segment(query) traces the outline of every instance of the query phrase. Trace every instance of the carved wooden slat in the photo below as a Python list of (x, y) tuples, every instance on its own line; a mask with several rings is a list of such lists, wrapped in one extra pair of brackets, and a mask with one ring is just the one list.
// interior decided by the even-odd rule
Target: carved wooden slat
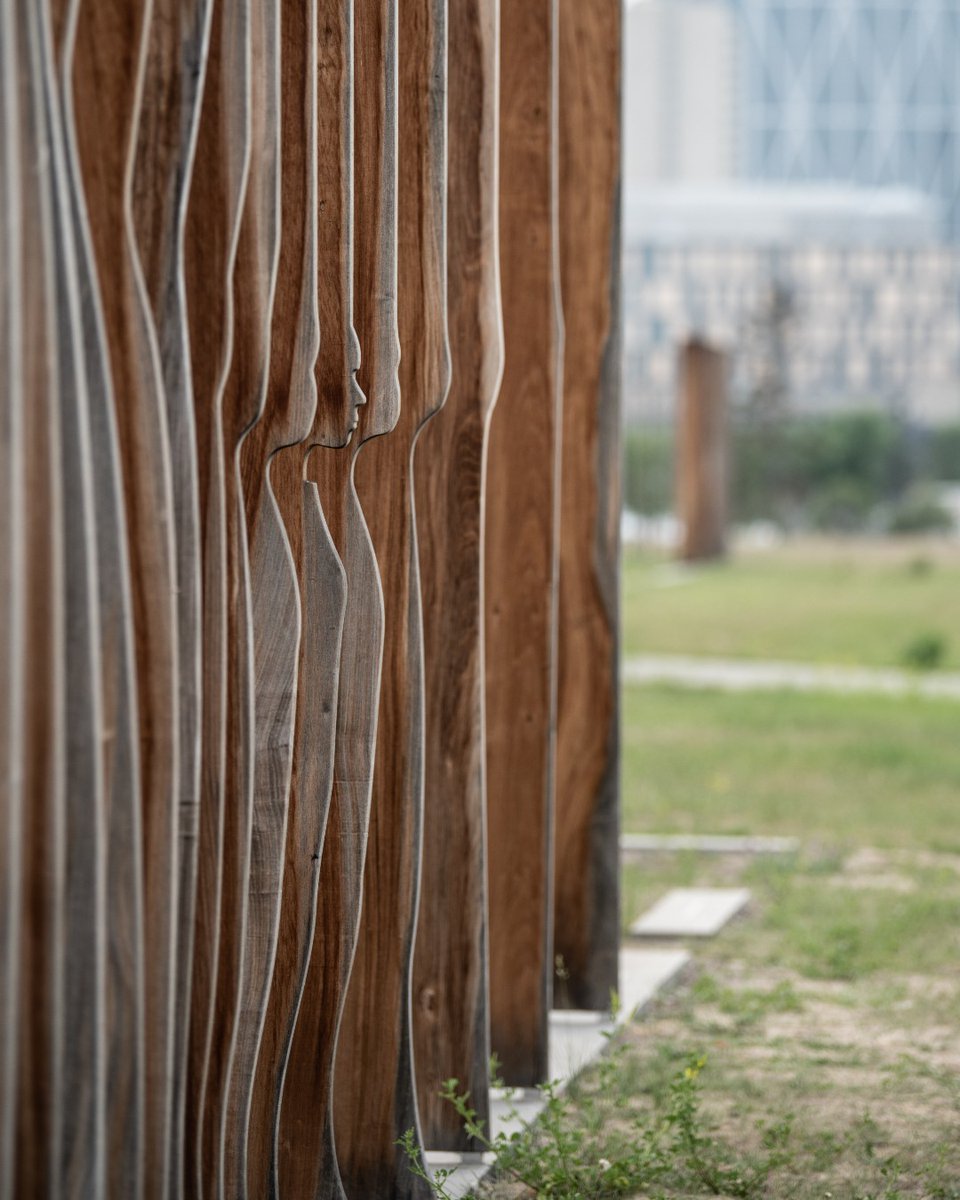
[[(235, 1046), (224, 1112), (223, 1193), (226, 1198), (245, 1196), (249, 1110), (271, 963), (269, 947), (264, 945), (263, 922), (258, 906), (272, 901), (269, 875), (265, 876), (256, 852), (257, 814), (254, 791), (255, 671), (249, 547), (240, 468), (240, 446), (264, 408), (270, 359), (270, 335), (280, 249), (280, 99), (281, 7), (272, 0), (256, 0), (251, 5), (251, 145), (250, 166), (234, 281), (235, 332), (232, 369), (222, 408), (227, 457), (225, 488), (227, 523), (227, 575), (230, 582), (227, 617), (227, 794), (246, 803), (252, 844), (246, 882), (247, 900), (243, 970), (241, 977)], [(262, 612), (256, 626), (264, 627)]]
[(72, 89), (74, 34), (80, 0), (55, 0), (54, 41), (74, 243), (92, 469), (96, 564), (96, 616), (100, 645), (100, 734), (105, 810), (105, 902), (106, 969), (104, 1005), (106, 1015), (106, 1172), (104, 1195), (139, 1198), (142, 1188), (144, 1119), (143, 996), (143, 870), (137, 702), (135, 689), (132, 608), (118, 439), (107, 346), (78, 155)]
[(489, 1019), (488, 1010), (485, 747), (483, 737), (482, 554), (483, 494), (488, 423), (499, 387), (503, 358), (497, 231), (498, 78), (499, 0), (469, 0), (450, 9), (449, 55), (454, 67), (449, 79), (448, 304), (452, 383), (446, 406), (418, 440), (416, 452), (416, 500), (423, 602), (426, 715), (423, 875), (413, 982), (415, 1056), (422, 1134), (429, 1149), (475, 1150), (452, 1106), (439, 1097), (444, 1080), (458, 1078), (482, 1121), (488, 1122)]
[(77, 138), (110, 357), (127, 514), (139, 700), (144, 852), (144, 922), (146, 999), (144, 1044), (146, 1057), (144, 1195), (167, 1197), (170, 1138), (177, 881), (178, 698), (172, 479), (160, 362), (136, 246), (130, 187), (151, 9), (149, 0), (131, 4), (121, 0), (83, 0), (78, 14), (73, 77)]
[(201, 684), (201, 580), (197, 445), (186, 304), (184, 238), (210, 27), (211, 0), (154, 0), (150, 21), (132, 181), (133, 215), (140, 259), (155, 326), (163, 380), (172, 478), (177, 624), (178, 748), (177, 801), (178, 819), (178, 883), (175, 920), (175, 962), (170, 1155), (169, 1176), (171, 1195), (178, 1195), (182, 1171), (191, 978), (195, 920), (200, 790)]
[(485, 609), (490, 912), (491, 1042), (508, 1084), (531, 1086), (545, 1079), (552, 972), (552, 819), (554, 783), (556, 584), (556, 502), (562, 341), (556, 249), (556, 0), (504, 0), (501, 16), (500, 251), (505, 357), (500, 396), (491, 424), (487, 494)]
[(619, 658), (618, 625), (620, 354), (620, 0), (560, 0), (559, 184), (560, 258), (565, 330), (561, 490), (554, 931), (554, 953), (563, 964), (555, 983), (556, 1005), (605, 1011), (618, 984), (619, 918)]
[[(202, 584), (202, 714), (200, 757), (200, 801), (189, 1020), (185, 1067), (184, 1141), (179, 1185), (187, 1196), (215, 1195), (220, 1177), (221, 1122), (241, 964), (237, 946), (244, 929), (237, 930), (236, 897), (245, 893), (250, 787), (227, 765), (240, 753), (248, 752), (251, 722), (240, 716), (231, 727), (228, 664), (241, 676), (247, 619), (239, 639), (231, 640), (230, 603), (243, 604), (243, 575), (230, 555), (231, 533), (239, 521), (235, 462), (237, 442), (256, 417), (263, 397), (255, 374), (238, 372), (237, 359), (249, 353), (254, 363), (267, 335), (269, 311), (264, 316), (259, 278), (259, 245), (246, 257), (240, 216), (258, 194), (247, 183), (251, 153), (250, 4), (245, 1), (230, 8), (219, 3), (212, 8), (207, 67), (186, 223), (185, 275), (198, 464), (198, 497)], [(233, 884), (225, 907), (221, 907), (226, 858)], [(221, 925), (225, 922), (227, 948), (221, 961)], [(211, 1083), (211, 1054), (217, 1054)], [(245, 686), (248, 705), (252, 686)]]
[(62, 548), (56, 304), (54, 293), (53, 200), (49, 170), (51, 150), (45, 117), (43, 61), (39, 6), (26, 0), (13, 5), (14, 43), (9, 63), (15, 63), (17, 165), (12, 177), (19, 182), (20, 215), (19, 238), (23, 267), (15, 302), (19, 309), (22, 337), (19, 362), (24, 397), (22, 443), (26, 561), (23, 582), (25, 602), (23, 695), (16, 700), (23, 705), (23, 794), (26, 801), (22, 831), (23, 897), (20, 973), (20, 1026), (16, 1116), (17, 1121), (14, 1196), (63, 1194), (62, 1128), (65, 1112), (63, 1089), (63, 913), (65, 861), (64, 714)]
[(13, 1193), (17, 1069), (20, 1033), (20, 963), (23, 908), (23, 771), (24, 599), (22, 584), (25, 568), (23, 467), (24, 401), (21, 362), (23, 332), (20, 309), (22, 283), (21, 208), (18, 120), (18, 90), (19, 78), (14, 5), (0, 6), (0, 489), (0, 697), (0, 970), (5, 985), (0, 991), (0, 1200), (11, 1200)]
[(393, 435), (371, 441), (356, 458), (356, 484), (382, 574), (385, 605), (383, 672), (360, 931), (339, 1044), (334, 1100), (337, 1155), (347, 1195), (429, 1195), (426, 1185), (414, 1178), (396, 1139), (418, 1124), (412, 1049), (411, 989), (422, 827), (424, 715), (422, 625), (412, 469), (412, 451), (422, 426), (441, 408), (450, 382), (446, 311), (446, 0), (417, 0), (399, 11), (398, 271), (401, 414)]
[[(396, 252), (397, 34), (396, 0), (356, 0), (354, 25), (356, 121), (355, 152), (355, 290), (354, 325), (363, 350), (359, 379), (368, 399), (352, 446), (318, 451), (311, 458), (310, 473), (343, 563), (348, 591), (340, 655), (332, 793), (312, 909), (299, 917), (295, 936), (276, 966), (299, 949), (299, 979), (291, 973), (290, 986), (298, 987), (295, 1026), (285, 1073), (275, 1160), (282, 1195), (336, 1198), (344, 1195), (337, 1164), (333, 1127), (333, 1064), (359, 923), (363, 866), (369, 816), (382, 654), (383, 601), (376, 559), (353, 483), (354, 462), (360, 444), (392, 430), (399, 414)], [(318, 814), (292, 806), (287, 879), (292, 877), (296, 844), (304, 852), (317, 831)]]
[(70, 175), (55, 62), (55, 43), (62, 39), (66, 5), (43, 3), (36, 10), (45, 93), (44, 105), (50, 161), (47, 178), (51, 192), (52, 267), (56, 314), (57, 385), (63, 544), (64, 678), (64, 764), (66, 776), (63, 1001), (63, 1090), (68, 1101), (63, 1121), (61, 1185), (65, 1196), (99, 1195), (104, 1192), (106, 1173), (106, 1097), (105, 890), (106, 844), (104, 810), (99, 623), (97, 619), (97, 573), (91, 445)]
[[(274, 331), (269, 362), (273, 410), (284, 392), (284, 370), (294, 386), (309, 392), (312, 368), (318, 345), (315, 229), (306, 210), (306, 197), (313, 195), (316, 154), (316, 3), (312, 0), (304, 5), (280, 5), (279, 48), (282, 68), (278, 98), (278, 141), (271, 152), (277, 157), (280, 208), (279, 278), (275, 277)], [(247, 1138), (245, 1177), (240, 1162), (234, 1163), (237, 1187), (253, 1197), (270, 1196), (269, 1184), (273, 1133), (279, 1101), (283, 1058), (287, 1048), (290, 999), (284, 957), (279, 955), (274, 966), (274, 978), (263, 1016), (263, 1027), (256, 1059), (250, 1064), (254, 1075), (247, 1080)], [(249, 499), (263, 484), (257, 473), (266, 449), (263, 443), (252, 458), (246, 446), (242, 452), (244, 483)], [(262, 576), (258, 590), (262, 604), (271, 602), (268, 577)], [(254, 624), (268, 628), (273, 615), (260, 610)], [(292, 554), (284, 571), (292, 567)], [(303, 419), (312, 421), (312, 411)]]

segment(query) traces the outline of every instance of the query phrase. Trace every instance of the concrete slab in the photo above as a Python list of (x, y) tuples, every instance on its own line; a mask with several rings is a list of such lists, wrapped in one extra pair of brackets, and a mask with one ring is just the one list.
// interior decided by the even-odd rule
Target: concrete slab
[(633, 937), (665, 939), (706, 938), (715, 936), (750, 900), (749, 889), (719, 888), (685, 888), (671, 890), (647, 912), (631, 925), (630, 932)]

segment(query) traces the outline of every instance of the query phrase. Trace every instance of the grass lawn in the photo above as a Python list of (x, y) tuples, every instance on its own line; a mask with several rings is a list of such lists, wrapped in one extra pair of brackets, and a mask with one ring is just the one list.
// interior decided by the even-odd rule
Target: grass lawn
[(647, 832), (791, 834), (828, 843), (960, 850), (960, 703), (911, 697), (777, 693), (727, 693), (655, 686), (626, 688), (623, 700), (623, 828)]
[(943, 667), (960, 670), (960, 547), (942, 542), (863, 543), (832, 540), (791, 542), (774, 551), (736, 556), (727, 564), (690, 568), (635, 551), (625, 554), (623, 581), (624, 654), (674, 654), (878, 666), (901, 666), (907, 646), (926, 634), (940, 634), (948, 645)]

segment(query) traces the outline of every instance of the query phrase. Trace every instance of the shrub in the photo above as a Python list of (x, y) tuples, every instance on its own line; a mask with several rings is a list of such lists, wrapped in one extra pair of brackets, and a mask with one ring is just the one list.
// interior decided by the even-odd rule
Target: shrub
[(941, 633), (927, 632), (914, 637), (905, 647), (902, 656), (904, 664), (912, 669), (930, 671), (940, 668), (948, 655), (948, 641)]

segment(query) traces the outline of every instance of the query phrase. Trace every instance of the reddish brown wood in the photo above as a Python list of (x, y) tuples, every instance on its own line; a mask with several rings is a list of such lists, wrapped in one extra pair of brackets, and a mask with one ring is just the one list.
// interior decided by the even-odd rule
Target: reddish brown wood
[(548, 1072), (547, 1049), (552, 973), (552, 833), (554, 782), (555, 667), (557, 542), (556, 531), (562, 339), (557, 266), (556, 152), (557, 0), (504, 0), (501, 19), (500, 253), (505, 349), (504, 376), (490, 434), (486, 544), (486, 672), (490, 893), (491, 1042), (507, 1083), (529, 1087), (543, 1081)]
[(497, 232), (498, 72), (499, 0), (468, 0), (450, 11), (449, 56), (455, 67), (449, 79), (448, 298), (452, 383), (447, 403), (418, 441), (415, 460), (417, 515), (424, 614), (425, 714), (425, 795), (422, 900), (418, 924), (413, 985), (415, 1056), (422, 1135), (430, 1149), (476, 1150), (453, 1107), (439, 1095), (445, 1080), (457, 1078), (483, 1122), (488, 1122), (489, 1021), (488, 1012), (486, 813), (482, 626), (482, 529), (487, 427), (498, 390), (503, 357)]
[(23, 388), (22, 474), (25, 547), (29, 547), (22, 583), (24, 597), (23, 692), (14, 701), (23, 707), (23, 794), (26, 801), (22, 831), (23, 899), (20, 950), (20, 1014), (16, 1117), (16, 1156), (13, 1191), (16, 1196), (63, 1195), (63, 1008), (65, 828), (64, 755), (64, 636), (62, 536), (56, 306), (54, 279), (53, 200), (45, 167), (52, 153), (45, 118), (43, 61), (38, 6), (25, 0), (13, 6), (14, 56), (4, 66), (16, 65), (16, 163), (14, 177), (19, 187), (20, 244), (23, 266), (17, 297), (21, 334), (18, 365)]
[[(133, 670), (134, 658), (130, 586), (114, 404), (100, 302), (79, 167), (73, 106), (73, 26), (79, 0), (55, 0), (52, 6), (54, 51), (64, 151), (64, 192), (68, 209), (77, 287), (75, 324), (80, 342), (90, 460), (94, 528), (74, 542), (86, 541), (95, 558), (95, 596), (88, 619), (99, 641), (98, 696), (90, 708), (97, 713), (99, 750), (103, 781), (104, 825), (103, 906), (90, 896), (85, 903), (80, 889), (69, 905), (78, 913), (86, 912), (102, 925), (103, 947), (91, 951), (81, 938), (75, 938), (81, 971), (105, 955), (104, 992), (99, 1002), (105, 1067), (103, 1195), (138, 1198), (142, 1188), (143, 1090), (143, 874), (137, 708)], [(70, 788), (78, 808), (78, 824), (90, 826), (90, 792), (79, 786)]]
[(144, 1185), (148, 1197), (167, 1195), (172, 1093), (173, 1012), (178, 854), (177, 840), (178, 718), (177, 635), (172, 480), (160, 363), (137, 253), (130, 189), (150, 12), (150, 2), (84, 0), (78, 17), (73, 78), (78, 143), (111, 362), (128, 527), (140, 723), (144, 856), (146, 1010), (145, 1014), (146, 1098)]
[[(179, 832), (176, 927), (170, 1157), (170, 1195), (177, 1195), (182, 1175), (191, 982), (197, 882), (201, 749), (201, 575), (197, 445), (184, 274), (184, 236), (209, 37), (210, 0), (153, 0), (146, 50), (132, 184), (133, 214), (141, 263), (157, 337), (163, 381), (172, 478), (176, 586), (178, 709), (179, 713), (177, 793)], [(207, 241), (190, 249), (214, 280), (223, 278), (207, 249), (220, 247), (219, 227)], [(219, 331), (216, 327), (195, 339), (199, 358), (214, 350)], [(230, 237), (231, 213), (223, 213)], [(220, 306), (215, 303), (208, 316), (219, 315)], [(199, 402), (209, 404), (210, 396), (201, 392)], [(242, 142), (230, 149), (242, 155)]]
[(411, 457), (421, 427), (443, 404), (449, 383), (449, 355), (446, 326), (445, 128), (446, 56), (446, 0), (415, 0), (399, 12), (398, 274), (401, 414), (395, 433), (365, 445), (355, 467), (356, 483), (383, 579), (385, 606), (383, 673), (361, 925), (339, 1043), (335, 1087), (335, 1125), (337, 1156), (347, 1195), (427, 1196), (430, 1189), (413, 1177), (397, 1139), (417, 1123), (410, 1002), (413, 943), (418, 899), (423, 777), (423, 684), (422, 633)]
[[(235, 383), (235, 352), (254, 354), (266, 336), (255, 268), (239, 269), (238, 239), (251, 151), (250, 120), (252, 80), (247, 75), (250, 8), (245, 1), (231, 11), (215, 4), (210, 20), (207, 66), (186, 225), (186, 289), (198, 464), (198, 498), (202, 586), (202, 713), (200, 757), (200, 813), (196, 832), (198, 847), (181, 1174), (174, 1183), (187, 1197), (216, 1196), (219, 1183), (219, 1126), (241, 967), (242, 905), (238, 915), (235, 901), (246, 885), (245, 860), (249, 799), (241, 778), (228, 772), (239, 746), (248, 745), (248, 732), (241, 719), (238, 727), (228, 727), (228, 663), (237, 664), (240, 657), (230, 640), (230, 600), (242, 591), (242, 573), (230, 553), (229, 488), (238, 433), (255, 419), (262, 401), (254, 373)], [(235, 291), (243, 297), (245, 322), (238, 319)], [(236, 753), (227, 757), (228, 743)]]
[(620, 0), (560, 0), (559, 201), (560, 256), (565, 331), (559, 583), (557, 760), (555, 850), (554, 953), (561, 966), (554, 984), (556, 1006), (605, 1011), (618, 987), (619, 915), (619, 678), (618, 609), (620, 490), (620, 223)]
[(19, 159), (19, 71), (16, 39), (15, 6), (6, 4), (0, 12), (0, 281), (0, 392), (4, 398), (0, 408), (0, 681), (0, 856), (0, 972), (6, 984), (0, 992), (0, 1199), (10, 1200), (13, 1195), (17, 1084), (20, 1027), (20, 964), (23, 917), (23, 718), (25, 599), (22, 586), (27, 563), (24, 530), (26, 507), (23, 488), (25, 415), (21, 361), (23, 332), (20, 303), (23, 292), (21, 165)]
[[(344, 620), (336, 713), (335, 762), (329, 814), (319, 866), (319, 879), (299, 985), (299, 1004), (286, 1073), (275, 1158), (284, 1194), (337, 1198), (343, 1195), (333, 1136), (333, 1062), (360, 916), (361, 887), (372, 781), (383, 633), (383, 600), (376, 560), (352, 480), (358, 444), (393, 429), (399, 413), (396, 260), (396, 0), (357, 0), (354, 31), (356, 84), (354, 325), (364, 351), (359, 378), (369, 402), (361, 414), (357, 438), (350, 448), (314, 453), (309, 468), (346, 572), (348, 599)], [(302, 835), (310, 831), (309, 811), (295, 818), (291, 807), (291, 835), (299, 823)]]
[(688, 561), (701, 561), (722, 557), (725, 552), (727, 516), (728, 439), (727, 418), (727, 361), (723, 353), (696, 338), (682, 348), (680, 357), (677, 456), (677, 501), (684, 532), (680, 556)]
[[(355, 379), (360, 353), (352, 323), (353, 0), (319, 0), (315, 60), (317, 103), (315, 178), (316, 299), (321, 331), (320, 346), (313, 368), (317, 402), (315, 419), (303, 445), (276, 455), (271, 478), (288, 537), (299, 590), (302, 622), (288, 804), (282, 827), (275, 819), (255, 825), (255, 843), (270, 871), (270, 886), (284, 894), (273, 919), (280, 919), (279, 942), (258, 1081), (256, 1159), (251, 1155), (249, 1175), (254, 1195), (266, 1194), (281, 1166), (274, 1143), (290, 1040), (298, 1013), (314, 929), (320, 861), (332, 785), (341, 639), (347, 582), (328, 528), (313, 475), (319, 446), (344, 446), (350, 439), (363, 398)], [(308, 1172), (314, 1160), (306, 1141), (297, 1159)], [(265, 609), (264, 622), (274, 618)]]

